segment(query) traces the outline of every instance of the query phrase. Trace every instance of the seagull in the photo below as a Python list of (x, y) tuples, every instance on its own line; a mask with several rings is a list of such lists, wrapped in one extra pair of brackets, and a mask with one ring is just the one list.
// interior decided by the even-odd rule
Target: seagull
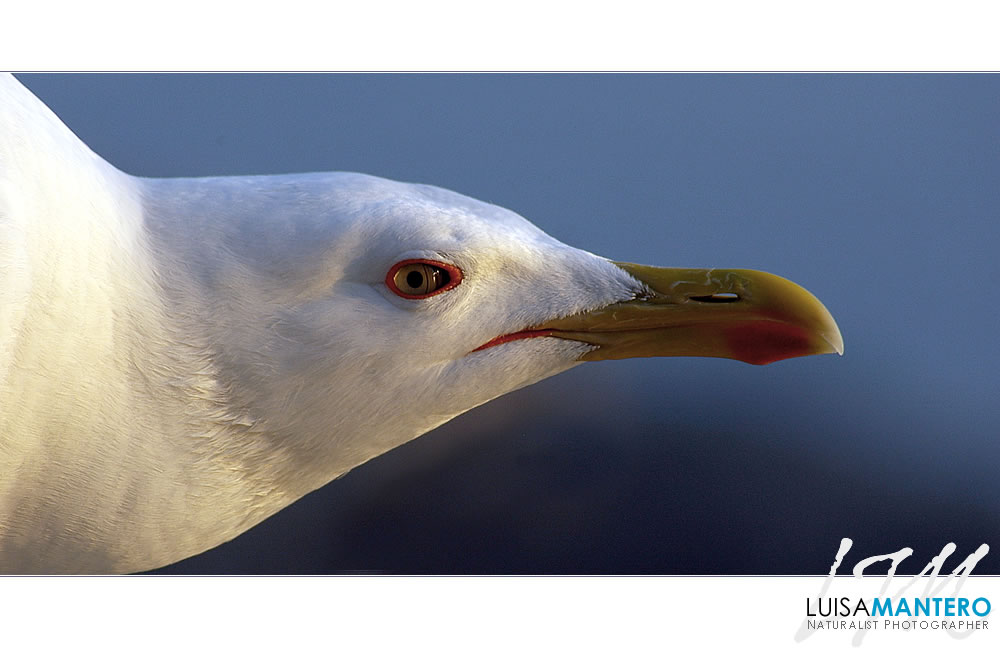
[(173, 563), (228, 541), (300, 498), (352, 469), (492, 399), (588, 361), (657, 356), (725, 357), (758, 365), (810, 354), (843, 353), (842, 335), (826, 307), (804, 288), (777, 276), (753, 270), (664, 268), (615, 262), (562, 243), (510, 210), (439, 188), (344, 172), (260, 176), (158, 179), (129, 176), (95, 154), (13, 76), (0, 77), (0, 573), (92, 574), (141, 572)]

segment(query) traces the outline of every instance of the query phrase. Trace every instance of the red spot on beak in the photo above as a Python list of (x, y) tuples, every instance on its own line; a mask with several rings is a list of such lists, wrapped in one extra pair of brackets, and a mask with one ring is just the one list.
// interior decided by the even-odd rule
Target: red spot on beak
[(785, 359), (807, 355), (814, 349), (809, 332), (802, 327), (773, 321), (755, 321), (726, 328), (725, 335), (734, 358), (751, 364), (762, 365)]

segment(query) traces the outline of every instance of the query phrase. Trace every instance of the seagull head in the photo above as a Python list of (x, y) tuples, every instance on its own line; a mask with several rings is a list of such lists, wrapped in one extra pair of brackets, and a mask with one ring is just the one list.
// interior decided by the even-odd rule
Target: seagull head
[(662, 268), (615, 262), (560, 242), (510, 210), (432, 186), (396, 182), (360, 174), (336, 173), (274, 177), (255, 189), (253, 179), (242, 191), (256, 196), (238, 216), (209, 227), (170, 229), (198, 234), (182, 248), (205, 268), (206, 287), (224, 287), (196, 317), (208, 316), (216, 329), (211, 355), (255, 426), (272, 431), (294, 431), (289, 447), (308, 459), (333, 458), (336, 475), (487, 401), (587, 361), (652, 356), (725, 357), (758, 364), (804, 355), (843, 352), (842, 336), (826, 308), (806, 290), (778, 276), (750, 270)]

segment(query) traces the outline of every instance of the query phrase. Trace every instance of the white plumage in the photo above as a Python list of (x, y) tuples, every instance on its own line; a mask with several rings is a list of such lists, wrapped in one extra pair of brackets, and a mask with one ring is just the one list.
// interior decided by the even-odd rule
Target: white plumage
[[(131, 572), (163, 566), (223, 543), (336, 476), (486, 401), (567, 369), (596, 345), (545, 335), (474, 351), (496, 337), (649, 295), (649, 287), (615, 263), (560, 243), (506, 209), (440, 189), (349, 173), (197, 179), (142, 179), (126, 175), (95, 155), (13, 77), (0, 80), (0, 572)], [(461, 285), (425, 300), (408, 300), (389, 289), (386, 272), (402, 260), (427, 260), (461, 268)]]
[[(488, 339), (539, 322), (524, 295), (535, 296), (551, 317), (627, 298), (640, 286), (620, 269), (592, 255), (563, 245), (507, 210), (435, 188), (346, 173), (237, 178), (149, 180), (130, 177), (101, 160), (10, 76), (2, 78), (0, 124), (0, 282), (3, 310), (0, 325), (0, 572), (128, 572), (164, 565), (221, 543), (344, 472), (494, 397), (573, 366), (584, 344), (551, 338), (524, 341), (533, 354), (513, 354), (509, 345), (466, 355)], [(408, 301), (391, 294), (382, 281), (395, 260), (423, 258), (454, 262), (464, 269), (463, 288), (432, 301)]]

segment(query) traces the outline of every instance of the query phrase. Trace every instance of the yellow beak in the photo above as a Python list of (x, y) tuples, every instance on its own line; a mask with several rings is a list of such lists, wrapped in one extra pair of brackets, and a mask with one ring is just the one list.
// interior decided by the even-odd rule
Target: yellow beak
[(598, 347), (581, 357), (586, 361), (661, 356), (693, 356), (730, 358), (753, 364), (765, 364), (792, 357), (831, 353), (843, 354), (844, 346), (838, 326), (824, 305), (804, 288), (779, 276), (755, 270), (662, 268), (614, 262), (651, 290), (636, 299), (541, 324), (538, 329), (552, 330), (550, 336), (586, 342)]

